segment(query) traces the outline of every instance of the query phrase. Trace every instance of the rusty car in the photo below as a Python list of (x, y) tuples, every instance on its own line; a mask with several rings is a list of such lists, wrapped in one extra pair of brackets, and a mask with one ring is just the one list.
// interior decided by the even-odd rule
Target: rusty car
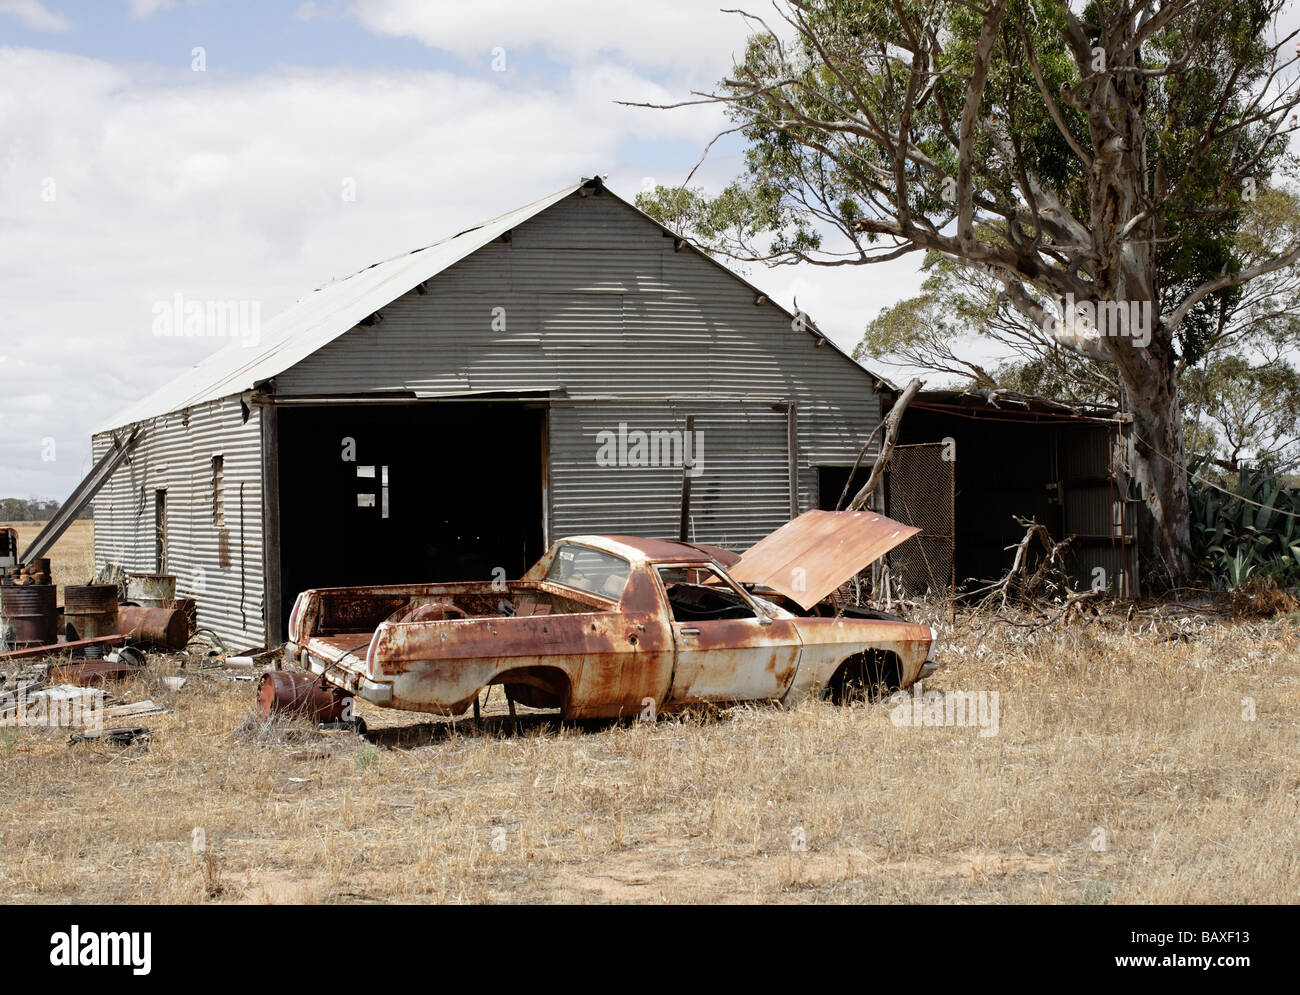
[(465, 712), (485, 689), (501, 684), (511, 705), (558, 710), (565, 719), (626, 717), (680, 711), (692, 706), (766, 701), (788, 703), (814, 693), (842, 702), (857, 696), (909, 687), (929, 669), (934, 630), (888, 614), (842, 604), (833, 596), (838, 587), (918, 530), (873, 513), (810, 511), (788, 523), (739, 556), (717, 547), (618, 535), (581, 535), (558, 540), (519, 580), (311, 589), (299, 594), (292, 609), (286, 654), (340, 695), (356, 695), (378, 706), (454, 716)]

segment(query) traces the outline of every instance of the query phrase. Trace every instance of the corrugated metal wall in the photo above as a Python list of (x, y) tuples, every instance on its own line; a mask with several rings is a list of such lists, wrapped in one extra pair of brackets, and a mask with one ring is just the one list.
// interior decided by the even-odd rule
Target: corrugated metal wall
[[(816, 465), (850, 465), (881, 414), (870, 376), (845, 356), (815, 340), (770, 303), (756, 305), (752, 289), (691, 248), (674, 251), (674, 242), (635, 211), (609, 196), (572, 196), (514, 229), (510, 242), (495, 242), (431, 280), (425, 293), (411, 292), (383, 309), (381, 322), (352, 330), (277, 378), (278, 395), (307, 396), (410, 390), (425, 396), (485, 391), (555, 391), (569, 396), (552, 408), (550, 436), (552, 535), (618, 528), (654, 536), (676, 535), (681, 472), (663, 468), (626, 468), (623, 474), (595, 464), (596, 434), (601, 430), (682, 428), (686, 413), (697, 415), (697, 430), (705, 431), (706, 468), (697, 481), (696, 539), (742, 548), (789, 518), (786, 412), (771, 410), (774, 400), (796, 404), (800, 509), (816, 506)], [(623, 397), (624, 407), (588, 397)], [(708, 398), (692, 410), (681, 398)]]
[[(1136, 590), (1134, 573), (1135, 521), (1131, 506), (1123, 500), (1127, 487), (1112, 478), (1112, 474), (1122, 473), (1123, 461), (1115, 457), (1114, 448), (1123, 444), (1118, 432), (1107, 426), (1088, 425), (1063, 429), (1060, 434), (1059, 451), (1063, 506), (1063, 534), (1075, 537), (1070, 559), (1076, 583), (1087, 589), (1096, 581), (1115, 590), (1124, 597)], [(1099, 567), (1105, 572), (1099, 575), (1094, 572)]]
[[(594, 531), (676, 537), (679, 532), (683, 469), (662, 457), (671, 443), (677, 456), (679, 438), (653, 437), (652, 432), (684, 432), (687, 415), (695, 417), (691, 453), (698, 475), (692, 477), (690, 537), (743, 550), (788, 520), (789, 490), (786, 413), (762, 402), (678, 400), (656, 402), (554, 403), (550, 413), (550, 488), (553, 537)], [(637, 453), (637, 430), (650, 436), (650, 444)], [(613, 444), (602, 454), (602, 446), (622, 439), (621, 454)]]
[[(263, 638), (262, 512), (259, 411), (251, 410), (246, 421), (237, 397), (155, 419), (145, 425), (147, 434), (134, 455), (113, 475), (94, 500), (95, 568), (115, 564), (130, 572), (155, 570), (155, 491), (166, 488), (166, 569), (177, 576), (177, 596), (197, 599), (201, 626), (212, 629), (236, 649), (259, 644)], [(223, 456), (222, 487), (224, 530), (212, 523), (212, 457)], [(106, 451), (110, 437), (102, 434), (93, 440), (96, 459)]]

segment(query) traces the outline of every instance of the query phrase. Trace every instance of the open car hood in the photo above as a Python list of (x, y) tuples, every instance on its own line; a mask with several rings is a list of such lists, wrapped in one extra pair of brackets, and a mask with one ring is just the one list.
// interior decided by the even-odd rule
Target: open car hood
[(809, 510), (752, 546), (728, 572), (736, 582), (766, 587), (790, 598), (808, 610), (861, 570), (921, 530), (870, 512)]

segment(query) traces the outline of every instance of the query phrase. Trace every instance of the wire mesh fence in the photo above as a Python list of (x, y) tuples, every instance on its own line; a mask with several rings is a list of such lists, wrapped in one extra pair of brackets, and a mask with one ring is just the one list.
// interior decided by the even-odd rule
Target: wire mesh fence
[(891, 456), (887, 478), (887, 515), (897, 521), (920, 528), (922, 532), (904, 542), (887, 556), (893, 586), (899, 595), (948, 594), (955, 590), (955, 464), (948, 447), (943, 442), (897, 446)]

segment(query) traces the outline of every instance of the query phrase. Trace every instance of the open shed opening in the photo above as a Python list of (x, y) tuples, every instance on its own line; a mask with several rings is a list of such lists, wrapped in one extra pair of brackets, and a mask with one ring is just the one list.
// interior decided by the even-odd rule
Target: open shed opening
[[(907, 411), (900, 431), (899, 446), (928, 444), (952, 460), (954, 494), (952, 499), (956, 585), (961, 589), (1001, 577), (1011, 565), (1015, 547), (1026, 533), (1016, 517), (1043, 523), (1055, 539), (1074, 538), (1065, 558), (1074, 584), (1083, 589), (1096, 585), (1124, 595), (1131, 593), (1136, 564), (1133, 501), (1115, 464), (1120, 440), (1117, 423), (1045, 412), (1009, 411), (932, 401), (924, 396)], [(934, 474), (900, 476), (900, 465), (890, 469), (888, 514), (910, 524), (927, 525), (909, 513), (910, 505), (924, 506), (936, 480)], [(1032, 563), (1041, 551), (1036, 546), (1030, 550)]]
[(432, 402), (400, 404), (337, 404), (281, 407), (277, 413), (281, 591), (280, 620), (285, 627), (297, 593), (317, 587), (516, 578), (543, 553), (543, 460), (545, 411), (542, 405), (519, 402)]

